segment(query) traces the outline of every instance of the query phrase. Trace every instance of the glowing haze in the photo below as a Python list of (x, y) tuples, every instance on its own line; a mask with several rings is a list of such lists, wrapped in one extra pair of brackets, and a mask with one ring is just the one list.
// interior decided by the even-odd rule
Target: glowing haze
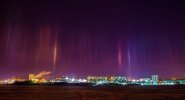
[(0, 23), (0, 78), (4, 78), (14, 76), (25, 75), (29, 73), (37, 73), (43, 70), (54, 72), (57, 76), (62, 75), (81, 77), (89, 75), (99, 75), (106, 76), (117, 75), (123, 75), (135, 77), (144, 77), (153, 74), (158, 74), (162, 77), (185, 77), (185, 28), (185, 23), (184, 2), (177, 1), (171, 2), (172, 1), (164, 2), (137, 2), (125, 1), (123, 2), (119, 1), (109, 2), (97, 1), (89, 2), (88, 0), (81, 2), (83, 1), (41, 0), (36, 0), (35, 2), (32, 0), (5, 0), (0, 3), (1, 10)]

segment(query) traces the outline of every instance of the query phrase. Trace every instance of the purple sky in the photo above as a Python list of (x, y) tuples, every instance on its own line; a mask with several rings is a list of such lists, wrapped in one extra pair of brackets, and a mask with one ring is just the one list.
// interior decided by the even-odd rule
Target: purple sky
[(78, 77), (90, 75), (123, 75), (135, 77), (145, 77), (156, 73), (162, 77), (185, 77), (185, 6), (184, 8), (185, 2), (175, 1), (174, 2), (170, 1), (163, 2), (159, 1), (149, 2), (118, 1), (95, 1), (91, 2), (88, 0), (82, 1), (74, 0), (68, 0), (64, 1), (60, 0), (35, 0), (35, 2), (32, 0), (5, 0), (0, 3), (1, 12), (0, 21), (0, 78), (4, 78), (12, 76), (23, 76), (29, 73), (37, 73), (43, 70), (52, 71), (54, 66), (54, 50), (56, 46), (56, 75), (63, 75), (76, 76)]

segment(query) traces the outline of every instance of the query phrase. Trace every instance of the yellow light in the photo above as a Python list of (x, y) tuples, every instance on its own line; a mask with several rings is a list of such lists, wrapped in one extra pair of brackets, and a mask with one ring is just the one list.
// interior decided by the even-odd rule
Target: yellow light
[(55, 44), (54, 51), (54, 60), (53, 58), (54, 67), (55, 69), (56, 64), (56, 60), (57, 50), (57, 46)]

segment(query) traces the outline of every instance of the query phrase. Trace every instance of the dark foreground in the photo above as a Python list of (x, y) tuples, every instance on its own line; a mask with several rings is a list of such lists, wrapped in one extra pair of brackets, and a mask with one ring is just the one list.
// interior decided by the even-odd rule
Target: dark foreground
[(32, 86), (9, 85), (0, 85), (0, 100), (185, 100), (185, 86), (120, 86), (108, 86), (91, 87), (85, 86), (44, 86), (40, 85)]

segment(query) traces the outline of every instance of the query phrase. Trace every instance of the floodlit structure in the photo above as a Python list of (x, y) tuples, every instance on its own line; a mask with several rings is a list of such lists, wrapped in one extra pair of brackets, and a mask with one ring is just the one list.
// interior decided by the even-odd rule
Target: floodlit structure
[(105, 83), (109, 80), (108, 79), (107, 77), (102, 77), (92, 76), (88, 76), (87, 79), (88, 82), (95, 83)]
[(108, 78), (108, 83), (117, 83), (122, 84), (122, 83), (126, 84), (127, 80), (127, 78), (125, 77), (112, 77)]
[(139, 78), (139, 83), (142, 85), (151, 85), (152, 83), (151, 78), (141, 78), (140, 80)]
[(35, 74), (29, 74), (29, 80), (31, 80), (35, 79)]
[(167, 79), (169, 80), (162, 80), (160, 83), (160, 85), (174, 85), (175, 83), (175, 81), (173, 80)]
[(92, 76), (88, 76), (87, 79), (88, 82), (95, 83), (103, 84), (106, 83), (113, 83), (122, 84), (126, 84), (127, 82), (127, 81), (126, 77), (118, 77), (114, 76), (108, 77), (102, 77)]
[(158, 75), (152, 75), (151, 78), (152, 76), (152, 80), (151, 80), (153, 85), (158, 85)]

